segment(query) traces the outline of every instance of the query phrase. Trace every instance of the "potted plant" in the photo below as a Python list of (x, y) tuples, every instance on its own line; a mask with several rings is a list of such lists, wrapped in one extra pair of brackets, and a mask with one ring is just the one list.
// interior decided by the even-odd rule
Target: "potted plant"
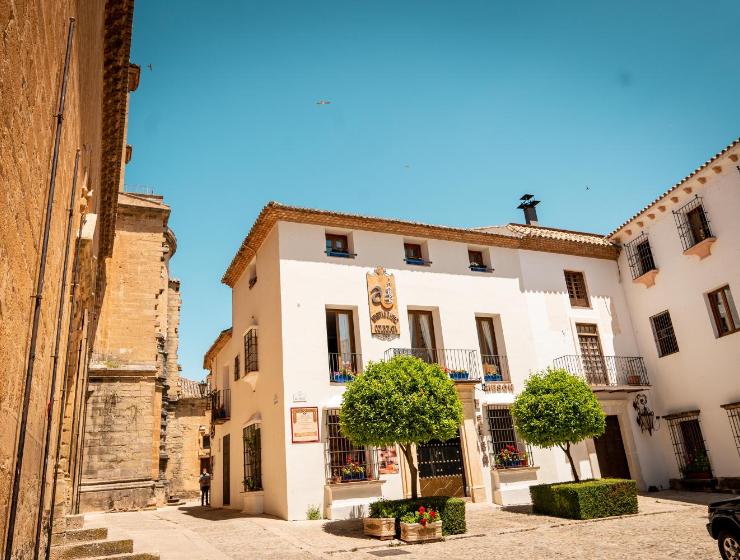
[(496, 464), (505, 467), (504, 468), (521, 466), (521, 462), (520, 453), (514, 445), (508, 444), (498, 452), (496, 459)]
[(365, 480), (366, 476), (365, 468), (361, 465), (351, 460), (349, 460), (346, 465), (342, 469), (342, 482)]
[(626, 376), (627, 381), (627, 385), (641, 385), (641, 379), (640, 375), (634, 374), (630, 374)]
[(492, 382), (503, 381), (503, 376), (499, 373), (485, 373), (484, 376), (484, 380), (487, 382)]
[(372, 506), (371, 511), (371, 516), (363, 519), (363, 531), (365, 535), (370, 536), (377, 537), (383, 540), (393, 539), (396, 534), (396, 527), (395, 512), (385, 505), (386, 500), (381, 499)]
[(688, 463), (684, 466), (682, 470), (684, 478), (695, 479), (711, 479), (711, 467), (706, 453), (700, 451), (697, 455), (690, 459)]
[(351, 367), (347, 364), (345, 364), (340, 367), (338, 371), (332, 373), (332, 381), (339, 383), (346, 383), (354, 380), (355, 374)]
[(422, 542), (438, 540), (442, 539), (442, 520), (438, 513), (433, 509), (420, 506), (416, 512), (411, 512), (404, 515), (400, 518), (400, 532), (401, 540), (408, 542)]
[(445, 370), (448, 374), (452, 380), (467, 380), (469, 377), (469, 373), (465, 370), (452, 370), (445, 368)]

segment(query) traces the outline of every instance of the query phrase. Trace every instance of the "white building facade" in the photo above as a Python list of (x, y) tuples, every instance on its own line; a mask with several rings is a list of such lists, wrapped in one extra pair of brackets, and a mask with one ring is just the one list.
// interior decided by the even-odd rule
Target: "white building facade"
[[(571, 479), (569, 464), (560, 449), (530, 449), (517, 438), (508, 408), (531, 372), (555, 365), (587, 379), (607, 415), (607, 434), (576, 446), (575, 456), (581, 477), (634, 477), (640, 488), (665, 487), (679, 474), (670, 435), (675, 418), (656, 420), (655, 415), (701, 411), (701, 427), (717, 430), (717, 442), (706, 439), (714, 476), (739, 477), (740, 462), (724, 405), (740, 400), (737, 365), (740, 345), (728, 335), (704, 340), (702, 349), (681, 343), (681, 373), (657, 356), (649, 319), (693, 287), (687, 278), (699, 258), (678, 253), (677, 261), (689, 259), (681, 288), (669, 280), (671, 258), (660, 253), (660, 271), (651, 287), (632, 281), (626, 255), (618, 246), (641, 234), (631, 221), (610, 237), (526, 225), (460, 229), (282, 206), (273, 202), (264, 208), (222, 280), (232, 288), (232, 327), (222, 332), (206, 355), (203, 366), (211, 372), (212, 403), (213, 505), (304, 520), (310, 508), (317, 508), (328, 518), (362, 516), (374, 499), (408, 496), (408, 468), (398, 449), (358, 449), (340, 435), (337, 414), (347, 382), (369, 362), (408, 353), (447, 368), (465, 408), (459, 438), (417, 447), (421, 495), (445, 494), (504, 504), (526, 503), (530, 484)], [(717, 261), (716, 270), (698, 294), (726, 285), (738, 292), (737, 225), (726, 219), (740, 203), (740, 179), (727, 164), (722, 172), (713, 172), (702, 188), (717, 239), (701, 266)], [(700, 360), (706, 365), (710, 342), (726, 345), (721, 358), (708, 369), (695, 389), (685, 390)], [(669, 210), (649, 227), (657, 262), (659, 233), (668, 245)], [(384, 286), (388, 307), (375, 309), (373, 286)], [(514, 460), (502, 460), (500, 451), (510, 445), (518, 451)], [(673, 324), (682, 339), (677, 308)], [(719, 453), (723, 436), (728, 453)], [(710, 207), (710, 192), (720, 193)], [(721, 157), (738, 153), (736, 145)], [(699, 312), (687, 309), (687, 320)], [(683, 387), (672, 380), (680, 374)]]

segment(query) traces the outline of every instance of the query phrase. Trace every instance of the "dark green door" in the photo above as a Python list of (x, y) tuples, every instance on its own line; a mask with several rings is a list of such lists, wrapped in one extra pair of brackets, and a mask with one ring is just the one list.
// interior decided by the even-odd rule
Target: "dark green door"
[(223, 505), (230, 505), (230, 435), (225, 435), (223, 438), (223, 454), (222, 452), (223, 460), (222, 472), (223, 480)]

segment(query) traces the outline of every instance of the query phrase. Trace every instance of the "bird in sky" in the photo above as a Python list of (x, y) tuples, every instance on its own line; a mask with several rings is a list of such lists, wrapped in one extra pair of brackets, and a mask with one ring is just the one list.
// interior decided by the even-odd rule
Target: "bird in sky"
[(148, 69), (151, 71), (153, 70), (151, 62), (150, 64), (147, 64)]
[(327, 100), (320, 100), (315, 103), (318, 105), (326, 105), (331, 104), (331, 101)]

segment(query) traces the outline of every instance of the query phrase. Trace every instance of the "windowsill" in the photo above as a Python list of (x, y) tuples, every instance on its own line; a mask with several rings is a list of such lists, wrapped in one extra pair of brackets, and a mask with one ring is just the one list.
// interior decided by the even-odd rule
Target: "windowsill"
[(658, 273), (659, 269), (655, 268), (646, 272), (639, 276), (633, 279), (633, 283), (637, 283), (642, 284), (647, 288), (651, 287), (655, 284), (655, 280)]
[(263, 496), (264, 494), (264, 490), (260, 490), (246, 491), (242, 490), (241, 492), (240, 490), (240, 494), (254, 496)]
[(470, 271), (474, 272), (483, 273), (493, 273), (495, 269), (482, 266), (478, 267), (479, 266), (469, 266)]
[(658, 355), (658, 357), (659, 359), (675, 355), (679, 353), (679, 351), (675, 351), (675, 352), (668, 353), (660, 355)]
[(570, 304), (571, 308), (578, 309), (592, 309), (592, 306), (589, 304), (577, 304), (570, 300)]
[(341, 482), (337, 483), (329, 481), (325, 485), (332, 488), (355, 487), (368, 486), (385, 484), (386, 480), (379, 479), (381, 480), (373, 479), (375, 480), (367, 480), (353, 481)]
[(241, 378), (245, 382), (251, 387), (254, 392), (257, 380), (259, 376), (259, 371), (253, 371), (248, 373)]
[(413, 259), (405, 258), (404, 260), (407, 265), (414, 266), (429, 266), (433, 263), (431, 261), (427, 261), (422, 259)]
[(342, 258), (353, 259), (358, 255), (351, 253), (347, 253), (333, 252), (327, 251), (326, 254), (327, 256), (337, 258)]
[(715, 337), (718, 338), (718, 339), (726, 337), (736, 333), (740, 332), (740, 329), (734, 329), (736, 330), (729, 331), (725, 333), (719, 334)]
[(682, 253), (685, 255), (691, 255), (698, 256), (700, 260), (702, 260), (711, 254), (711, 248), (712, 244), (716, 241), (716, 237), (707, 237), (707, 238), (687, 249)]

